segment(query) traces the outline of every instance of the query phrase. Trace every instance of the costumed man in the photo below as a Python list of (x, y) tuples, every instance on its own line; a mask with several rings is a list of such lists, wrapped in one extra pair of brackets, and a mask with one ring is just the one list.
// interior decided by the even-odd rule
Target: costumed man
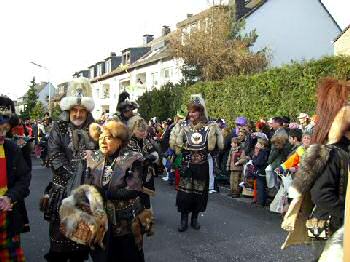
[(79, 245), (63, 236), (60, 230), (60, 220), (58, 211), (63, 198), (70, 194), (71, 190), (84, 183), (84, 172), (86, 169), (86, 162), (84, 159), (84, 150), (93, 149), (97, 146), (90, 138), (88, 134), (89, 125), (94, 121), (91, 112), (94, 106), (89, 80), (85, 78), (77, 78), (70, 82), (67, 92), (67, 96), (60, 101), (60, 107), (63, 112), (60, 116), (61, 120), (55, 123), (50, 133), (48, 141), (48, 146), (49, 162), (53, 172), (52, 187), (49, 193), (48, 207), (43, 207), (46, 219), (50, 222), (49, 232), (50, 238), (50, 248), (49, 253), (44, 256), (47, 261), (57, 261), (61, 262), (68, 261), (83, 261), (88, 259), (88, 250), (85, 246)]
[(147, 131), (148, 126), (146, 121), (142, 118), (138, 116), (133, 116), (128, 122), (128, 126), (130, 133), (131, 137), (127, 147), (129, 150), (140, 153), (144, 156), (143, 167), (143, 174), (142, 178), (143, 182), (143, 192), (141, 195), (141, 200), (147, 210), (151, 208), (150, 196), (154, 196), (155, 192), (154, 181), (155, 171), (152, 165), (159, 160), (159, 156), (155, 148), (147, 137), (148, 132)]
[(106, 250), (98, 249), (92, 252), (93, 261), (110, 262), (114, 261), (127, 262), (140, 262), (144, 261), (143, 247), (143, 234), (151, 235), (152, 225), (153, 221), (151, 211), (145, 210), (140, 198), (142, 194), (143, 156), (140, 152), (136, 152), (130, 151), (127, 147), (129, 139), (129, 134), (128, 129), (122, 122), (113, 120), (107, 122), (103, 127), (93, 123), (90, 127), (90, 135), (97, 141), (98, 139), (100, 148), (98, 151), (92, 151), (87, 154), (87, 159), (89, 174), (87, 182), (95, 186), (99, 191), (104, 199), (109, 226), (105, 242)]
[(198, 220), (198, 216), (200, 212), (205, 212), (208, 200), (209, 176), (209, 171), (208, 154), (217, 148), (222, 150), (224, 146), (222, 133), (218, 125), (214, 122), (209, 122), (208, 119), (204, 102), (201, 96), (192, 96), (192, 100), (188, 106), (188, 115), (186, 121), (181, 122), (180, 126), (174, 128), (172, 135), (171, 141), (175, 141), (175, 144), (172, 143), (177, 154), (182, 153), (183, 158), (180, 170), (180, 180), (176, 199), (176, 203), (178, 210), (181, 214), (181, 224), (177, 231), (182, 232), (187, 231), (188, 225), (188, 219), (189, 213), (192, 213), (191, 220), (191, 227), (199, 231), (200, 227)]
[(24, 199), (29, 195), (29, 188), (31, 177), (30, 170), (25, 161), (20, 150), (15, 143), (5, 138), (10, 129), (9, 120), (14, 114), (14, 104), (12, 100), (7, 97), (0, 96), (0, 101), (0, 260), (5, 262), (14, 261), (25, 261), (24, 254), (20, 244), (20, 233), (27, 231), (26, 226), (28, 219), (24, 203)]
[(133, 110), (137, 109), (138, 107), (137, 103), (129, 100), (130, 99), (130, 95), (128, 92), (124, 91), (119, 95), (119, 98), (117, 108), (117, 112), (114, 118), (114, 120), (123, 122), (126, 126), (128, 121), (128, 120), (132, 118), (134, 115)]
[(317, 113), (320, 118), (320, 120), (315, 127), (311, 145), (303, 157), (299, 169), (295, 175), (292, 185), (289, 191), (289, 196), (294, 198), (286, 215), (282, 224), (282, 228), (290, 232), (282, 248), (284, 248), (292, 244), (309, 243), (313, 243), (315, 259), (318, 259), (328, 238), (342, 226), (344, 222), (345, 196), (347, 187), (348, 175), (350, 143), (350, 109), (349, 102), (350, 86), (348, 82), (344, 82), (331, 78), (325, 78), (320, 83), (317, 92)]

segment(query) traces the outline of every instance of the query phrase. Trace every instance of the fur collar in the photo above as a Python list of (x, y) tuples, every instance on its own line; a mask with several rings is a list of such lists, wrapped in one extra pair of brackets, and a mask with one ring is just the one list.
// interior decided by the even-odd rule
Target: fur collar
[(305, 153), (300, 164), (300, 168), (295, 175), (292, 186), (300, 193), (303, 194), (309, 191), (313, 185), (315, 181), (321, 173), (325, 166), (328, 160), (331, 149), (323, 145), (318, 144), (314, 144), (309, 147)]

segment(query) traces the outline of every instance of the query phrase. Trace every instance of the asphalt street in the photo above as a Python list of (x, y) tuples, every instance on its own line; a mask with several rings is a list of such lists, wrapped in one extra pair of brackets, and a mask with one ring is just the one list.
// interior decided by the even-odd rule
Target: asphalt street
[[(236, 200), (219, 193), (210, 195), (207, 211), (200, 216), (201, 229), (197, 232), (191, 228), (181, 234), (177, 230), (180, 218), (175, 206), (176, 191), (165, 182), (157, 178), (156, 180), (157, 194), (152, 200), (153, 209), (156, 216), (155, 235), (151, 237), (145, 237), (144, 249), (146, 262), (211, 262), (217, 261), (221, 262), (238, 261), (279, 261), (283, 262), (302, 261), (308, 261), (312, 259), (310, 247), (300, 246), (281, 251), (280, 247), (287, 234), (280, 229), (281, 217), (275, 214), (271, 214), (268, 210), (251, 206), (246, 201)], [(38, 203), (41, 195), (51, 176), (49, 169), (41, 167), (38, 160), (34, 160), (31, 187), (31, 194), (26, 201), (31, 227), (31, 232), (22, 235), (22, 242), (26, 256), (28, 262), (39, 262), (44, 261), (43, 256), (49, 248), (48, 233), (48, 225), (39, 210)]]

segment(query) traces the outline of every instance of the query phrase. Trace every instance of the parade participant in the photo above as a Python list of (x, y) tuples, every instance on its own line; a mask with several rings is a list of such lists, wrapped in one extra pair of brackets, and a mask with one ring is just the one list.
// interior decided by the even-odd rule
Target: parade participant
[(117, 107), (117, 112), (114, 118), (115, 120), (120, 121), (127, 125), (128, 120), (134, 116), (133, 110), (137, 109), (138, 107), (137, 103), (130, 101), (130, 94), (125, 91), (119, 95), (119, 99)]
[(193, 99), (188, 106), (188, 116), (186, 121), (182, 122), (179, 128), (173, 128), (179, 131), (172, 134), (176, 138), (170, 139), (176, 141), (175, 149), (178, 153), (182, 152), (183, 158), (181, 169), (181, 175), (176, 199), (176, 203), (178, 210), (181, 214), (181, 224), (177, 231), (182, 232), (186, 231), (188, 227), (188, 219), (189, 213), (192, 213), (191, 220), (191, 227), (199, 231), (200, 227), (198, 220), (198, 216), (200, 212), (205, 212), (208, 200), (209, 174), (208, 154), (217, 148), (223, 149), (223, 137), (220, 129), (216, 123), (208, 121), (204, 100), (199, 96), (193, 96)]
[(95, 143), (90, 140), (88, 133), (89, 126), (93, 121), (91, 113), (94, 107), (94, 102), (91, 96), (91, 87), (88, 79), (82, 78), (77, 78), (70, 82), (66, 96), (60, 102), (60, 106), (63, 113), (59, 116), (61, 120), (55, 123), (49, 136), (48, 143), (49, 162), (53, 172), (52, 187), (50, 194), (49, 206), (45, 208), (45, 217), (50, 223), (49, 231), (50, 239), (50, 248), (49, 253), (44, 256), (47, 261), (57, 261), (61, 262), (68, 261), (85, 261), (88, 257), (88, 250), (85, 246), (79, 245), (64, 237), (60, 231), (60, 220), (58, 212), (62, 199), (69, 195), (72, 190), (84, 182), (84, 177), (83, 172), (86, 168), (83, 161), (84, 155), (84, 150), (95, 148)]
[(300, 164), (300, 168), (296, 174), (289, 192), (294, 198), (283, 222), (282, 227), (290, 232), (282, 248), (292, 244), (312, 242), (314, 249), (315, 258), (318, 259), (323, 249), (325, 242), (324, 240), (328, 238), (343, 225), (344, 220), (345, 198), (345, 194), (347, 187), (347, 181), (349, 161), (350, 139), (349, 133), (350, 129), (350, 107), (348, 103), (349, 99), (350, 89), (348, 82), (344, 82), (331, 78), (326, 78), (320, 82), (317, 92), (317, 113), (322, 120), (315, 127), (312, 142), (313, 143), (305, 153)]
[(25, 207), (24, 200), (29, 194), (29, 189), (31, 174), (29, 169), (24, 159), (20, 150), (15, 143), (5, 138), (10, 126), (8, 123), (10, 118), (14, 115), (14, 104), (12, 100), (6, 97), (0, 97), (0, 260), (5, 262), (8, 261), (25, 261), (24, 254), (20, 244), (20, 233), (26, 231), (25, 226), (28, 222), (27, 213)]
[(93, 262), (101, 261), (140, 262), (144, 261), (143, 246), (143, 230), (151, 234), (152, 216), (150, 211), (144, 210), (140, 197), (142, 193), (143, 157), (141, 153), (130, 151), (127, 147), (129, 136), (127, 127), (121, 121), (108, 121), (104, 127), (94, 124), (90, 126), (90, 134), (94, 139), (99, 141), (99, 151), (88, 153), (87, 157), (87, 161), (89, 169), (89, 183), (96, 186), (105, 200), (105, 204), (109, 222), (109, 228), (106, 239), (106, 250), (97, 250), (92, 252)]
[(144, 192), (141, 197), (142, 202), (147, 210), (151, 208), (150, 197), (154, 195), (155, 191), (154, 182), (154, 178), (155, 172), (151, 163), (155, 163), (159, 160), (159, 156), (155, 148), (147, 137), (147, 130), (148, 126), (146, 121), (140, 117), (134, 117), (129, 120), (128, 124), (131, 137), (127, 147), (129, 150), (143, 154), (144, 160), (144, 167), (142, 179), (143, 181)]

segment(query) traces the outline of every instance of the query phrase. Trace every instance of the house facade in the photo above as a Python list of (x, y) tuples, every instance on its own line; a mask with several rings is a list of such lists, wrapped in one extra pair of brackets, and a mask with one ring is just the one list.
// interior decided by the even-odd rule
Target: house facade
[(299, 61), (313, 59), (317, 59), (323, 56), (333, 55), (333, 41), (340, 32), (340, 28), (326, 8), (320, 0), (270, 0), (268, 1), (264, 0), (254, 9), (245, 16), (246, 28), (244, 29), (248, 32), (255, 30), (258, 35), (257, 41), (252, 48), (253, 51), (257, 51), (267, 47), (271, 55), (271, 66), (278, 66), (289, 63), (292, 61)]
[(350, 25), (349, 25), (341, 32), (334, 41), (334, 55), (345, 55), (350, 56)]

